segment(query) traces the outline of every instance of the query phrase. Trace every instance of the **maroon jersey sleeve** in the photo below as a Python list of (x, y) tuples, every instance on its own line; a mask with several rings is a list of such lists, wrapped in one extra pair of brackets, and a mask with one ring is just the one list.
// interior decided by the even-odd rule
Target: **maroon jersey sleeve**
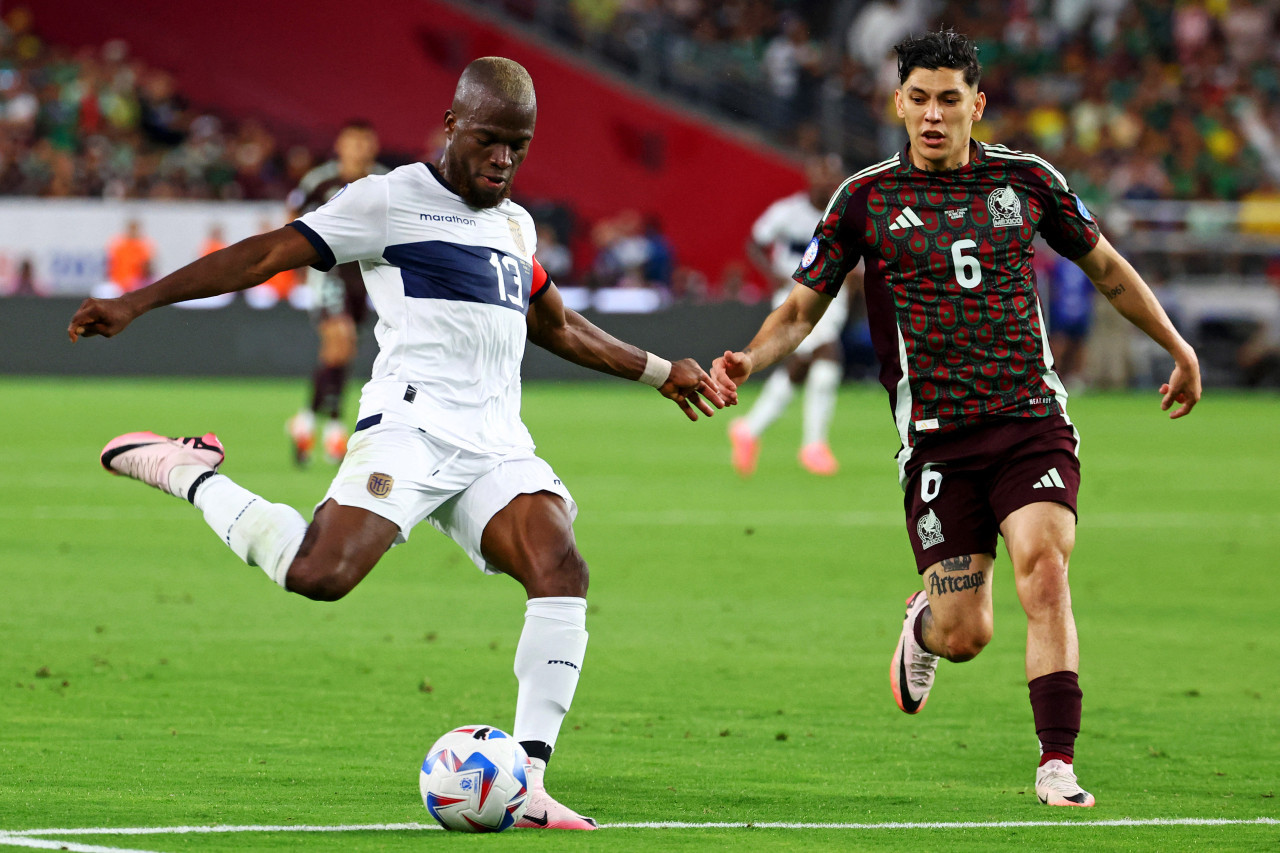
[(1100, 235), (1099, 227), (1087, 207), (1057, 174), (1037, 167), (1033, 172), (1044, 181), (1044, 189), (1041, 195), (1046, 203), (1046, 213), (1039, 227), (1040, 232), (1052, 249), (1067, 260), (1075, 260), (1086, 254), (1097, 245)]
[(839, 291), (847, 274), (861, 261), (863, 250), (862, 234), (864, 216), (859, 214), (857, 200), (866, 196), (857, 182), (850, 179), (835, 193), (807, 248), (793, 277), (795, 281), (833, 298)]

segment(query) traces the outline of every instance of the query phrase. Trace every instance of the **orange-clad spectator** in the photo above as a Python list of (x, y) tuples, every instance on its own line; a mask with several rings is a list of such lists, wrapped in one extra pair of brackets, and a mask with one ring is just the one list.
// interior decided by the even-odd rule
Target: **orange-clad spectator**
[(154, 256), (154, 247), (150, 240), (142, 236), (140, 225), (137, 220), (131, 220), (127, 223), (125, 232), (112, 240), (107, 249), (108, 271), (109, 280), (125, 292), (135, 290), (149, 283), (152, 277), (152, 260)]
[(203, 257), (225, 248), (227, 244), (225, 241), (222, 228), (220, 225), (215, 224), (210, 227), (209, 235), (202, 245), (199, 256)]
[[(280, 300), (287, 300), (299, 279), (296, 270), (286, 270), (276, 274), (259, 286), (272, 289)], [(269, 220), (264, 220), (260, 225), (260, 230), (264, 233), (277, 227)]]

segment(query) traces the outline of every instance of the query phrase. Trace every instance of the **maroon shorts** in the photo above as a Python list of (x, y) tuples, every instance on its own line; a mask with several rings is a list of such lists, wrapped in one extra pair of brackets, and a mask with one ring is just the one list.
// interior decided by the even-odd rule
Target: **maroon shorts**
[(918, 445), (906, 466), (907, 481), (904, 502), (908, 530), (919, 573), (943, 559), (970, 554), (995, 554), (1000, 523), (1013, 511), (1033, 503), (1047, 501), (1062, 503), (1075, 513), (1081, 474), (1074, 428), (1058, 415), (1042, 418), (1006, 418), (936, 436)]

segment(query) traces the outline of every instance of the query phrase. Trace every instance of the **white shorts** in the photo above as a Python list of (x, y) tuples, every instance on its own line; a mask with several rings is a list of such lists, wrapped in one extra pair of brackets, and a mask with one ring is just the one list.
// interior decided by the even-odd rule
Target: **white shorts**
[[(823, 345), (839, 341), (848, 317), (848, 291), (842, 288), (837, 294), (822, 317), (811, 332), (800, 344), (795, 351), (796, 355), (807, 356)], [(790, 291), (784, 289), (775, 292), (772, 305), (775, 309), (783, 303)]]
[(504, 454), (481, 454), (448, 445), (409, 425), (387, 421), (355, 433), (349, 441), (347, 453), (323, 501), (331, 499), (340, 505), (359, 507), (389, 520), (400, 528), (394, 544), (406, 542), (412, 528), (425, 519), (459, 545), (480, 569), (493, 575), (500, 572), (481, 555), (481, 538), (488, 521), (519, 495), (544, 491), (558, 495), (567, 503), (571, 519), (576, 518), (577, 506), (571, 495), (549, 465), (530, 450)]

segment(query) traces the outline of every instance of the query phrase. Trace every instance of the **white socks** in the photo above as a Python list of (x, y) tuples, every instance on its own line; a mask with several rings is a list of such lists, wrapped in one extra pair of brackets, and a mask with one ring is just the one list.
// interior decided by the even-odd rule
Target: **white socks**
[(774, 370), (766, 382), (759, 397), (746, 417), (745, 422), (749, 432), (754, 437), (759, 437), (784, 412), (794, 395), (794, 389), (785, 366), (781, 366)]
[(823, 359), (813, 361), (810, 367), (805, 386), (803, 405), (803, 445), (818, 443), (826, 443), (842, 376), (841, 366), (835, 362)]
[(287, 505), (270, 503), (241, 487), (224, 475), (217, 474), (206, 480), (197, 490), (193, 503), (203, 512), (206, 522), (233, 552), (249, 565), (259, 567), (278, 585), (285, 589), (285, 577), (303, 539), (308, 525), (297, 511)]
[(585, 622), (587, 604), (584, 597), (543, 597), (528, 600), (524, 626), (516, 652), (514, 669), (519, 685), (513, 733), (516, 742), (540, 741), (554, 747), (563, 720), (570, 706), (576, 689), (588, 639)]

